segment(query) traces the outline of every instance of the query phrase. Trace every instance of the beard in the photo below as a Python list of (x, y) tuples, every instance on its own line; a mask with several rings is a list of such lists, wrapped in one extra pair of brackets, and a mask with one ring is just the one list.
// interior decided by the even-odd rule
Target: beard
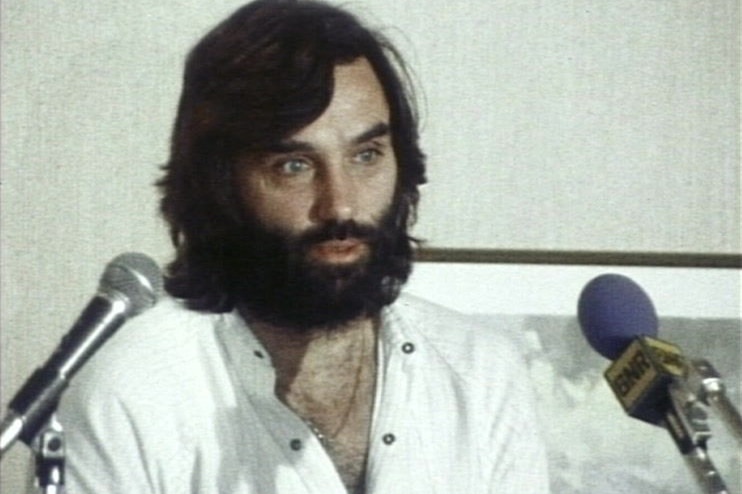
[[(376, 224), (359, 224), (354, 221), (328, 222), (298, 234), (289, 234), (272, 231), (254, 221), (245, 226), (238, 242), (239, 252), (234, 274), (235, 292), (239, 304), (251, 316), (268, 323), (301, 331), (319, 328), (333, 329), (355, 319), (374, 316), (397, 298), (411, 271), (414, 240), (407, 233), (407, 227), (397, 222), (399, 203), (398, 199), (382, 216)], [(324, 263), (310, 256), (312, 249), (329, 240), (358, 240), (366, 245), (365, 253), (353, 262), (337, 264)]]

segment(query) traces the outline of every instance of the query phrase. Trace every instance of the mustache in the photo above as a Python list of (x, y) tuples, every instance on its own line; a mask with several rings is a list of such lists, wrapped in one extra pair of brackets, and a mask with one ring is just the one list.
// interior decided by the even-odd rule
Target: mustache
[(370, 241), (380, 236), (380, 228), (374, 225), (357, 223), (355, 220), (346, 220), (344, 221), (331, 221), (311, 228), (300, 235), (298, 239), (298, 244), (303, 247), (307, 248), (322, 242), (334, 240), (349, 240)]

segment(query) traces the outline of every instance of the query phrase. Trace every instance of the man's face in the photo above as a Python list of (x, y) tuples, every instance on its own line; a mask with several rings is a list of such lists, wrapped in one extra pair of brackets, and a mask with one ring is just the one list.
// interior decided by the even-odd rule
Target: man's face
[(239, 163), (236, 174), (238, 188), (248, 222), (242, 234), (237, 276), (238, 291), (242, 304), (257, 317), (272, 323), (296, 328), (335, 327), (355, 318), (373, 315), (393, 300), (409, 274), (412, 253), (406, 226), (397, 222), (402, 202), (395, 194), (397, 164), (390, 133), (390, 111), (381, 87), (369, 63), (363, 58), (352, 63), (336, 66), (334, 73), (334, 92), (328, 108), (313, 122), (266, 151), (249, 157)]
[[(238, 171), (237, 177), (241, 199), (248, 215), (266, 230), (286, 236), (296, 236), (332, 223), (340, 224), (352, 221), (361, 225), (377, 225), (383, 213), (389, 209), (393, 198), (397, 176), (397, 163), (391, 142), (389, 108), (381, 86), (367, 60), (361, 58), (351, 63), (337, 66), (334, 71), (334, 92), (329, 106), (318, 119), (260, 155), (251, 157)], [(358, 263), (369, 256), (369, 245), (356, 237), (327, 239), (312, 245), (306, 253), (310, 262), (322, 265), (335, 266)]]

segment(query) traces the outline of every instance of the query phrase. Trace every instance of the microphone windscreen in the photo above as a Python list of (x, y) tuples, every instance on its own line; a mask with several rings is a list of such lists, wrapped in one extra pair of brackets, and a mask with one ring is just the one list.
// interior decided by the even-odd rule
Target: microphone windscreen
[(138, 253), (124, 253), (110, 261), (101, 277), (99, 285), (99, 292), (108, 294), (117, 293), (126, 297), (129, 302), (127, 310), (127, 316), (134, 316), (153, 306), (163, 291), (163, 280), (161, 272), (156, 262), (144, 254)]
[(584, 288), (579, 298), (578, 307), (578, 319), (584, 335), (589, 343), (598, 353), (611, 360), (616, 360), (636, 336), (646, 336), (655, 337), (658, 329), (658, 320), (654, 306), (649, 297), (640, 286), (628, 277), (617, 274), (604, 274), (590, 281)]

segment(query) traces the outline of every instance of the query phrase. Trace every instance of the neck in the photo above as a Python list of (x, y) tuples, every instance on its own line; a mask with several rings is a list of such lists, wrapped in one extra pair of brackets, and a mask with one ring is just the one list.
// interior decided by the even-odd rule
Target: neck
[(284, 328), (255, 320), (250, 320), (251, 329), (269, 353), (276, 372), (276, 396), (305, 418), (302, 409), (309, 408), (305, 412), (312, 416), (315, 408), (333, 407), (348, 408), (341, 403), (351, 399), (353, 389), (358, 387), (360, 378), (374, 380), (377, 321), (371, 318), (364, 318), (351, 321), (340, 327), (318, 328), (300, 332), (290, 328)]
[(306, 422), (317, 435), (335, 464), (344, 483), (351, 493), (363, 484), (376, 382), (376, 340), (378, 320), (370, 318), (354, 320), (343, 326), (330, 329), (319, 329), (302, 333), (252, 320), (250, 326), (271, 357), (276, 373), (276, 396)]

